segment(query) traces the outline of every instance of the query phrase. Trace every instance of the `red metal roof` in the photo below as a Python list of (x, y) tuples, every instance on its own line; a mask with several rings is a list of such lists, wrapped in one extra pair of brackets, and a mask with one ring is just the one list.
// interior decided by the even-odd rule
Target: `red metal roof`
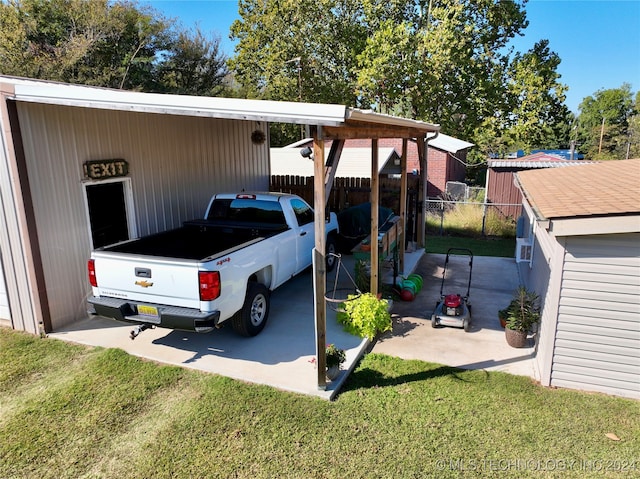
[(560, 156), (543, 152), (539, 152), (518, 158), (508, 159), (492, 159), (488, 161), (488, 166), (491, 168), (521, 168), (525, 169), (534, 168), (544, 168), (582, 165), (592, 163), (591, 161), (579, 160), (568, 160)]

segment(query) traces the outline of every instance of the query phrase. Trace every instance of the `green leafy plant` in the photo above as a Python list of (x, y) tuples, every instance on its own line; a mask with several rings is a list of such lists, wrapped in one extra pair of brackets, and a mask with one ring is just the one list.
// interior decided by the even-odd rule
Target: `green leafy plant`
[(359, 291), (364, 292), (370, 292), (370, 262), (362, 260), (357, 260), (355, 264), (355, 279), (356, 287)]
[(373, 340), (376, 334), (390, 330), (392, 326), (391, 317), (388, 308), (388, 301), (385, 299), (379, 299), (374, 295), (370, 293), (365, 293), (359, 296), (355, 295), (349, 295), (347, 301), (341, 304), (337, 314), (337, 321), (342, 324), (347, 332), (362, 337), (366, 337), (370, 340)]
[(516, 290), (513, 298), (506, 310), (506, 327), (514, 331), (529, 332), (532, 328), (540, 319), (540, 315), (539, 296), (534, 292), (527, 290), (524, 286), (520, 286)]
[(326, 367), (329, 368), (333, 367), (338, 366), (345, 362), (346, 358), (345, 351), (334, 344), (328, 344), (326, 347)]

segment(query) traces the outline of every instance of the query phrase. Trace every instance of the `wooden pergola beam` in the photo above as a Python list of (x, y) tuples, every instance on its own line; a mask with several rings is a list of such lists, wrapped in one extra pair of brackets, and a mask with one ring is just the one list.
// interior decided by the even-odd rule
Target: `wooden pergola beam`
[(325, 199), (328, 199), (332, 188), (335, 176), (345, 141), (343, 140), (337, 140), (332, 142), (329, 154), (326, 161), (324, 174), (325, 182)]
[(413, 128), (384, 126), (371, 125), (355, 126), (350, 125), (341, 127), (323, 126), (323, 135), (325, 140), (354, 139), (371, 139), (394, 138), (424, 138), (425, 131)]

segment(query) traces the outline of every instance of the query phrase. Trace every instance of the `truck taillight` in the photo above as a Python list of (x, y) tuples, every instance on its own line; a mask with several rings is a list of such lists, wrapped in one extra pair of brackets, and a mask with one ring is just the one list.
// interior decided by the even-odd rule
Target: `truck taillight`
[(88, 271), (89, 281), (92, 287), (97, 287), (97, 280), (95, 268), (95, 260), (91, 259), (88, 262), (87, 267), (88, 265)]
[(201, 271), (199, 274), (199, 281), (200, 301), (210, 301), (219, 297), (221, 288), (219, 272), (205, 272)]

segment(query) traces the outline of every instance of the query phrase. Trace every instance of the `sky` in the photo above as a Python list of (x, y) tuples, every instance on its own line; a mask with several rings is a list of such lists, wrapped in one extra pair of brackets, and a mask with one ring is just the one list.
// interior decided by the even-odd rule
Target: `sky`
[[(532, 48), (536, 42), (542, 39), (549, 39), (549, 48), (560, 56), (561, 63), (556, 71), (561, 75), (560, 81), (569, 87), (566, 97), (566, 106), (577, 115), (580, 101), (602, 89), (619, 88), (624, 82), (629, 83), (634, 93), (640, 90), (640, 0), (530, 0), (526, 7), (529, 24), (522, 37), (515, 38), (512, 43), (516, 51), (525, 52)], [(168, 17), (175, 18), (186, 28), (200, 27), (203, 32), (217, 35), (221, 41), (221, 47), (228, 57), (233, 56), (235, 44), (229, 38), (230, 25), (238, 18), (237, 0), (158, 0), (145, 2)]]

